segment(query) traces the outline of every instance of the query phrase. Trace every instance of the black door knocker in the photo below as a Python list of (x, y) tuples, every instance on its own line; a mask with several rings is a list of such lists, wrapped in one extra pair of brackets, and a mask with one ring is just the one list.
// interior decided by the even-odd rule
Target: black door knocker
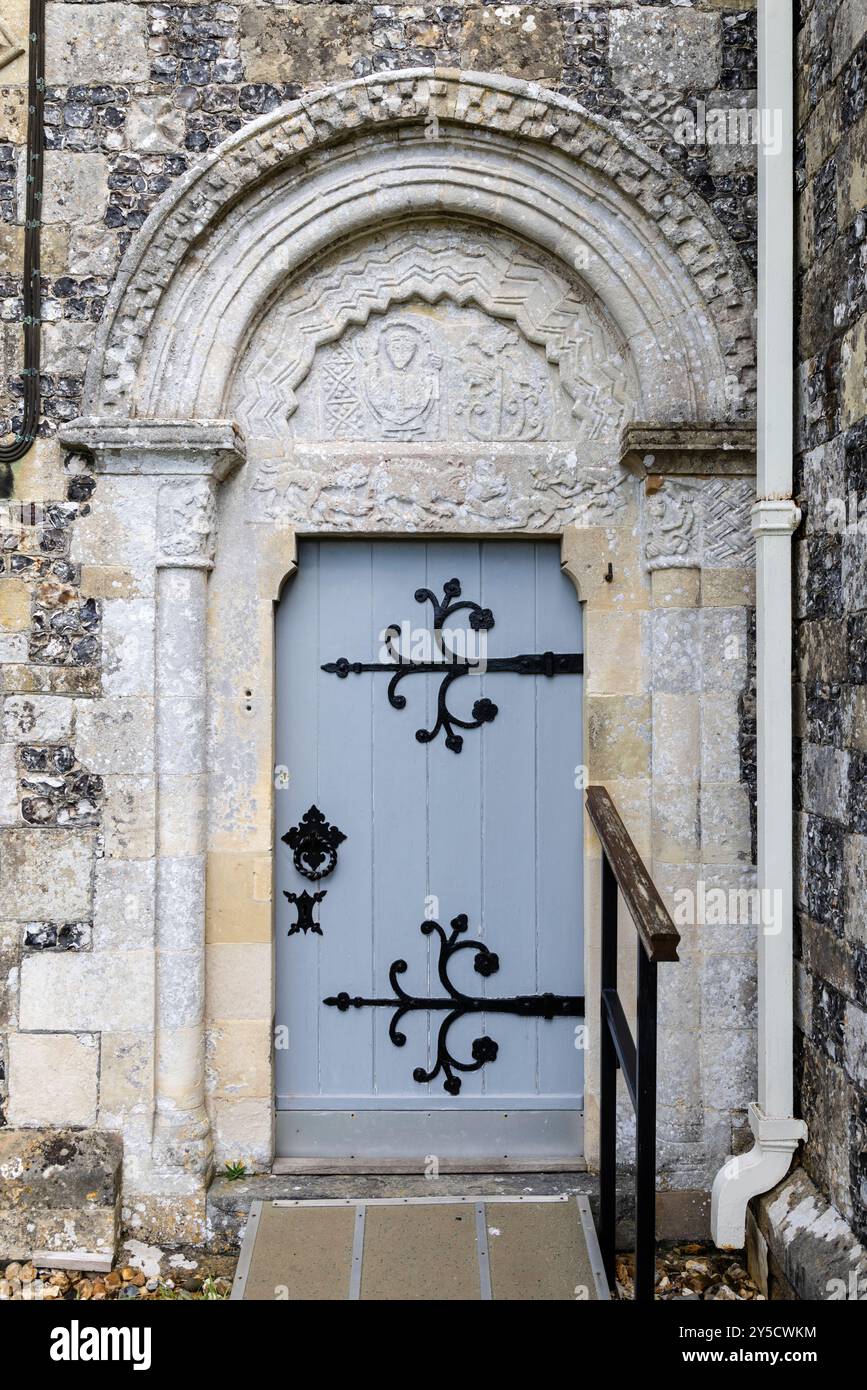
[(332, 873), (337, 863), (337, 848), (347, 837), (335, 826), (330, 825), (314, 803), (302, 817), (300, 823), (289, 830), (281, 839), (293, 850), (293, 861), (297, 871), (310, 881), (318, 881)]
[(320, 924), (315, 921), (313, 915), (313, 910), (316, 904), (321, 903), (326, 895), (327, 890), (321, 890), (311, 895), (306, 889), (300, 895), (284, 890), (284, 895), (290, 904), (297, 905), (298, 913), (296, 921), (290, 925), (287, 935), (290, 936), (298, 932), (302, 932), (306, 935), (308, 931), (319, 935), (323, 934)]
[[(314, 803), (302, 817), (300, 822), (280, 838), (293, 850), (293, 862), (297, 871), (308, 880), (316, 882), (330, 875), (336, 867), (338, 846), (348, 837), (338, 828), (330, 824)], [(297, 920), (289, 926), (288, 936), (301, 932), (322, 935), (322, 928), (313, 915), (314, 907), (325, 899), (327, 889), (311, 894), (306, 890), (300, 894), (283, 890), (289, 904), (297, 906)]]

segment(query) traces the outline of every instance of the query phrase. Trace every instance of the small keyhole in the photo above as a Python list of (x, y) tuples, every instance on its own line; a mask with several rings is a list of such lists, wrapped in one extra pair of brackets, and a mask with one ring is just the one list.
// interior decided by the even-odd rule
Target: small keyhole
[(252, 695), (253, 693), (251, 689), (245, 689), (244, 696), (245, 694), (245, 710), (248, 712), (252, 712)]

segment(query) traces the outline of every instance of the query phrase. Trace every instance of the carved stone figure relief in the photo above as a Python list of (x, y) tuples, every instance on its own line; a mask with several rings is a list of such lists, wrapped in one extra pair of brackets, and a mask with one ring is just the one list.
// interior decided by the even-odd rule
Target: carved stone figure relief
[(626, 346), (596, 300), (550, 260), (503, 235), (457, 224), (436, 227), (394, 229), (342, 250), (285, 292), (259, 325), (235, 379), (232, 407), (248, 439), (486, 440), (551, 439), (592, 442), (617, 437), (638, 396), (637, 377)]
[(250, 512), (259, 519), (329, 528), (557, 530), (572, 522), (606, 522), (619, 516), (635, 489), (613, 463), (622, 425), (634, 410), (640, 392), (628, 348), (591, 294), (542, 254), (503, 235), (459, 223), (394, 229), (341, 249), (276, 301), (254, 333), (235, 379), (232, 410), (244, 428), (250, 460)]
[(213, 563), (216, 532), (216, 506), (213, 481), (204, 477), (163, 482), (159, 491), (158, 523), (159, 529), (159, 549), (164, 561), (171, 564), (208, 566)]
[(675, 567), (731, 568), (748, 566), (754, 564), (754, 545), (750, 530), (750, 509), (754, 500), (754, 486), (749, 480), (735, 478), (709, 479), (667, 478), (659, 491), (647, 498), (644, 508), (644, 549), (647, 566), (650, 570)]

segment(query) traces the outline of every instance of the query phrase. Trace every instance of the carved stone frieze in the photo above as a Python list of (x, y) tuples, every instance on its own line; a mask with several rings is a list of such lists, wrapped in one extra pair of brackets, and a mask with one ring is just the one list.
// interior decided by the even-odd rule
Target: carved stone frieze
[(580, 463), (575, 451), (560, 447), (532, 445), (516, 450), (499, 444), (483, 451), (445, 451), (440, 447), (379, 455), (364, 449), (339, 451), (308, 449), (295, 451), (290, 458), (262, 459), (251, 483), (251, 515), (287, 526), (312, 526), (325, 529), (390, 530), (442, 529), (559, 531), (568, 524), (601, 524), (621, 520), (637, 484), (614, 465)]

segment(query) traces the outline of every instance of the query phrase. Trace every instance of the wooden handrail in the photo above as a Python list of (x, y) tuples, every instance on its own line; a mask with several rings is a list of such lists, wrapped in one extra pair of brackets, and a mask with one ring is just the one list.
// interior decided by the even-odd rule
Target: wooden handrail
[(590, 786), (586, 793), (587, 810), (612, 869), (648, 959), (653, 963), (677, 961), (680, 936), (634, 844), (625, 827), (605, 786)]

